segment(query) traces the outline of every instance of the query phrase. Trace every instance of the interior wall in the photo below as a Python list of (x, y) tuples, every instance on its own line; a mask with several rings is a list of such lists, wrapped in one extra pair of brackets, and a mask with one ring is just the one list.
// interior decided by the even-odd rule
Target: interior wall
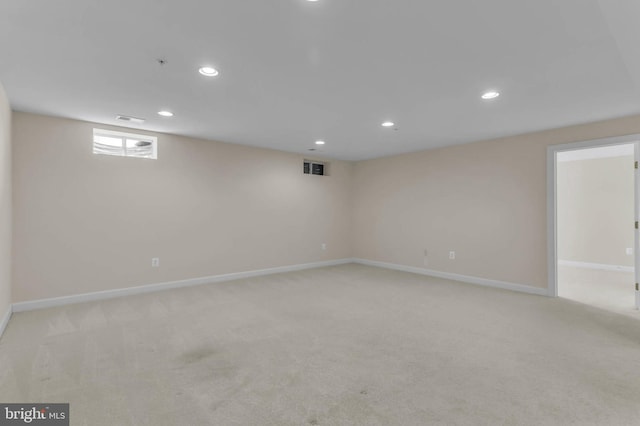
[[(14, 168), (14, 302), (134, 286), (181, 279), (342, 258), (355, 257), (546, 288), (546, 146), (640, 132), (640, 116), (631, 117), (355, 163), (332, 161), (330, 177), (302, 175), (301, 155), (161, 134), (158, 161), (92, 155), (91, 148), (92, 123), (21, 113), (13, 113)], [(161, 258), (161, 268), (150, 268), (151, 257)], [(320, 250), (321, 243), (327, 243), (327, 251)], [(447, 258), (453, 249), (457, 259)]]
[(9, 310), (12, 299), (11, 290), (12, 250), (12, 195), (11, 172), (11, 111), (8, 99), (2, 85), (0, 83), (0, 322)]
[(562, 260), (633, 267), (635, 257), (626, 254), (626, 249), (634, 247), (634, 234), (632, 225), (634, 221), (634, 172), (633, 166), (634, 156), (624, 156), (557, 162), (557, 193), (558, 259)]
[[(303, 175), (302, 170), (303, 155), (141, 131), (158, 137), (159, 155), (157, 160), (94, 155), (92, 151), (92, 129), (96, 127), (129, 132), (133, 130), (64, 119), (17, 112), (13, 114), (14, 168), (14, 302), (61, 296), (222, 274), (351, 257), (351, 184), (353, 164), (331, 160), (330, 176)], [(160, 268), (151, 268), (152, 257), (160, 257)]]
[[(356, 163), (354, 171), (354, 257), (543, 288), (547, 288), (546, 146), (631, 134), (640, 133), (640, 115), (624, 118), (433, 150), (366, 161)], [(449, 259), (449, 251), (457, 252), (454, 260)]]

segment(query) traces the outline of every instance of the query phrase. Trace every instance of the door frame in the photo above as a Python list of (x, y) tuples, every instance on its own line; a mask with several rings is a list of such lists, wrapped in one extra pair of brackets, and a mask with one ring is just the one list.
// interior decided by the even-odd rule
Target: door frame
[(640, 171), (639, 167), (640, 161), (640, 142), (636, 141), (634, 145), (634, 158), (635, 162), (634, 175), (634, 205), (635, 217), (634, 242), (634, 246), (635, 286), (635, 306), (636, 310), (640, 310), (640, 289), (639, 285), (640, 281), (640, 231), (639, 227), (640, 215)]
[[(551, 145), (547, 146), (547, 258), (548, 280), (548, 295), (552, 297), (558, 297), (557, 267), (557, 154), (561, 152), (612, 145), (635, 144), (635, 154), (637, 158), (639, 154), (637, 148), (640, 141), (640, 134), (632, 134), (623, 136), (589, 140), (563, 144)], [(637, 250), (634, 252), (636, 276), (640, 271), (640, 267), (638, 259), (640, 254)], [(636, 213), (636, 220), (640, 220), (637, 211)], [(635, 205), (637, 206), (640, 200), (636, 199)], [(636, 291), (636, 301), (640, 295)], [(638, 189), (636, 189), (636, 198), (638, 195)], [(638, 238), (638, 232), (636, 231), (636, 238)], [(631, 163), (629, 167), (634, 167)]]

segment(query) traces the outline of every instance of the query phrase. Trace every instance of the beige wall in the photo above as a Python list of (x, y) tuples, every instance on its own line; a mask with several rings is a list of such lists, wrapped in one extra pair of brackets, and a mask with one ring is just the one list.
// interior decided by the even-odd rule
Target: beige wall
[[(546, 146), (635, 133), (640, 133), (640, 116), (625, 118), (434, 150), (356, 163), (354, 172), (354, 257), (442, 271), (545, 288), (547, 287)], [(455, 250), (457, 259), (448, 260), (449, 250)], [(425, 265), (425, 248), (428, 254)]]
[[(92, 155), (92, 127), (113, 128), (84, 122), (22, 113), (13, 113), (14, 168), (14, 302), (91, 292), (213, 275), (351, 257), (351, 237), (350, 228), (352, 163), (331, 161), (330, 176), (311, 176), (302, 174), (302, 155), (160, 134), (158, 161)], [(160, 268), (151, 268), (151, 257), (160, 257)], [(327, 243), (327, 251), (321, 251), (321, 243)]]
[[(325, 260), (355, 257), (546, 288), (546, 146), (640, 132), (640, 116), (355, 163), (332, 161), (330, 177), (305, 176), (301, 172), (302, 156), (280, 152), (160, 134), (160, 157), (157, 161), (98, 156), (91, 154), (91, 123), (14, 112), (14, 302)], [(150, 268), (150, 258), (161, 257), (161, 268)], [(448, 260), (448, 251), (456, 250), (457, 259)], [(319, 250), (322, 242), (328, 243), (328, 251)]]
[(557, 194), (558, 258), (563, 260), (626, 266), (634, 266), (634, 259), (632, 255), (626, 255), (625, 249), (634, 247), (634, 234), (632, 226), (634, 219), (634, 190), (633, 155), (616, 157), (557, 162)]
[(8, 100), (2, 85), (0, 83), (0, 322), (9, 309), (11, 301), (11, 265), (12, 261), (11, 256), (12, 230), (11, 226), (12, 206), (11, 163), (11, 112)]

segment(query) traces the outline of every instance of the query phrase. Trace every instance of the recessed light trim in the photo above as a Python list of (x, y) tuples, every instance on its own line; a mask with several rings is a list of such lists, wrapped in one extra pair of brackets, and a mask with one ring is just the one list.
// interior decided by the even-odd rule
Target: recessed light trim
[(497, 98), (500, 96), (500, 92), (492, 90), (486, 92), (482, 95), (482, 99), (485, 100), (489, 100)]
[(219, 75), (219, 71), (215, 68), (208, 66), (204, 66), (200, 68), (199, 69), (199, 73), (205, 76), (210, 77), (214, 77)]
[(384, 127), (392, 127), (396, 124), (394, 122), (390, 121), (386, 121), (381, 124)]
[(170, 111), (164, 110), (158, 112), (158, 115), (165, 117), (173, 117), (174, 115), (175, 114)]
[(325, 145), (325, 141), (319, 140), (314, 143), (317, 145)]

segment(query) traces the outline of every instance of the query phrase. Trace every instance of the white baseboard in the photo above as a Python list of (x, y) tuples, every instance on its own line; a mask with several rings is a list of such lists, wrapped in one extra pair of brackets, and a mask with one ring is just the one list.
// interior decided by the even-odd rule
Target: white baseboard
[(630, 266), (614, 265), (575, 261), (563, 260), (558, 260), (558, 266), (568, 266), (572, 267), (588, 269), (609, 271), (626, 272), (634, 272), (634, 267)]
[(0, 320), (0, 338), (1, 338), (7, 326), (9, 321), (12, 314), (12, 307), (13, 306), (9, 305), (7, 311)]
[(133, 295), (187, 287), (246, 278), (322, 267), (353, 263), (353, 259), (349, 258), (342, 259), (285, 266), (266, 269), (233, 273), (175, 281), (111, 290), (81, 294), (45, 299), (31, 301), (19, 302), (13, 304), (13, 312), (21, 312), (79, 303), (103, 300)]
[(548, 295), (547, 289), (518, 284), (419, 268), (389, 263), (360, 259), (345, 258), (334, 260), (285, 266), (266, 269), (202, 277), (161, 283), (111, 290), (14, 303), (0, 323), (0, 331), (4, 330), (12, 312), (21, 312), (86, 302), (103, 300), (140, 294), (234, 280), (259, 276), (303, 270), (352, 263), (356, 263), (430, 276), (490, 287), (498, 288), (539, 295)]
[(423, 275), (452, 280), (489, 287), (497, 288), (538, 295), (549, 296), (548, 288), (540, 288), (527, 285), (518, 284), (476, 277), (444, 272), (421, 268), (382, 262), (363, 259), (354, 259), (355, 263), (402, 271)]

